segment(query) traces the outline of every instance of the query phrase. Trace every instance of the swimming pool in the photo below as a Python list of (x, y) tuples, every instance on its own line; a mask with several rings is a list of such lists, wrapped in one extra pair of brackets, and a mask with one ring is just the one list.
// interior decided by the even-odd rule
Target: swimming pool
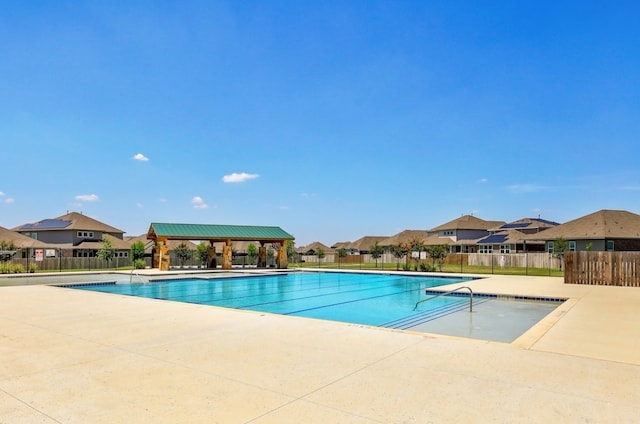
[[(277, 275), (248, 276), (227, 278), (185, 278), (153, 282), (146, 284), (112, 283), (71, 285), (66, 287), (103, 292), (264, 312), (407, 330), (414, 329), (422, 332), (428, 323), (442, 317), (460, 312), (469, 313), (469, 299), (465, 296), (441, 296), (422, 304), (415, 310), (416, 303), (433, 295), (426, 295), (425, 291), (434, 287), (473, 280), (469, 277), (442, 277), (324, 272), (297, 272)], [(558, 303), (542, 305), (535, 317), (536, 322), (556, 307)], [(474, 296), (474, 309), (481, 312), (478, 306), (495, 299)], [(466, 331), (463, 336), (474, 337), (473, 332)], [(429, 332), (439, 332), (431, 325)], [(509, 335), (506, 341), (513, 339)], [(524, 331), (533, 324), (528, 324)]]

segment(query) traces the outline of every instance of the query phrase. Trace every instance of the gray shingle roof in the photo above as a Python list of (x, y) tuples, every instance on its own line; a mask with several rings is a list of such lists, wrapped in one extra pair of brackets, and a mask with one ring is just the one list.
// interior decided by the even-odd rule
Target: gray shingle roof
[(47, 219), (33, 223), (24, 224), (13, 229), (15, 231), (49, 231), (72, 230), (79, 230), (100, 232), (107, 233), (116, 233), (123, 234), (123, 231), (77, 212), (71, 212), (64, 215), (51, 219)]
[(506, 223), (503, 221), (487, 221), (471, 215), (465, 215), (436, 227), (429, 230), (429, 232), (434, 232), (444, 230), (487, 230), (498, 227)]
[(555, 227), (527, 237), (527, 239), (548, 240), (553, 240), (561, 237), (568, 240), (587, 239), (609, 239), (613, 238), (624, 239), (635, 239), (640, 238), (640, 215), (622, 210), (601, 210), (591, 214), (578, 218)]
[(3, 227), (0, 227), (0, 241), (4, 241), (13, 243), (17, 248), (39, 248), (54, 247), (48, 244), (26, 236), (17, 232), (7, 229)]

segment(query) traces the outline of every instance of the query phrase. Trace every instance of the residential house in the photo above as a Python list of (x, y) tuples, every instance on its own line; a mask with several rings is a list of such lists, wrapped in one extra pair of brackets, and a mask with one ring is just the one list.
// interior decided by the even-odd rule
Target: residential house
[(71, 212), (56, 218), (46, 219), (32, 223), (24, 224), (13, 229), (13, 230), (33, 239), (52, 245), (61, 250), (65, 257), (95, 257), (102, 246), (102, 238), (108, 238), (115, 250), (116, 257), (129, 257), (130, 244), (123, 240), (124, 232), (116, 228), (77, 212)]
[(560, 238), (568, 241), (570, 251), (582, 251), (586, 250), (601, 251), (640, 251), (640, 215), (622, 210), (601, 210), (591, 214), (572, 220), (529, 237), (544, 241), (548, 252), (554, 253), (554, 241)]
[(370, 250), (376, 243), (381, 244), (379, 243), (388, 238), (388, 236), (365, 236), (353, 242), (339, 242), (332, 245), (330, 248), (336, 251), (342, 248), (346, 249), (349, 255), (361, 255), (368, 254)]
[(331, 248), (318, 241), (316, 241), (304, 246), (299, 247), (295, 249), (298, 254), (306, 256), (310, 256), (317, 255), (318, 251), (322, 251), (325, 255), (329, 253), (334, 255), (335, 251)]
[(0, 243), (14, 246), (15, 250), (16, 251), (4, 253), (5, 257), (26, 258), (35, 256), (35, 249), (42, 249), (43, 255), (52, 256), (50, 257), (56, 256), (56, 250), (54, 246), (48, 244), (3, 227), (0, 227)]
[(471, 215), (463, 215), (463, 216), (428, 230), (428, 234), (431, 238), (434, 236), (442, 240), (442, 244), (450, 243), (450, 252), (473, 253), (478, 252), (478, 241), (490, 235), (491, 233), (490, 229), (504, 225), (505, 221), (487, 221)]
[(478, 249), (478, 253), (499, 253), (503, 254), (527, 252), (545, 252), (545, 244), (543, 241), (532, 239), (528, 236), (534, 235), (546, 230), (560, 225), (559, 223), (538, 218), (522, 218), (522, 219), (505, 224), (489, 230), (492, 234), (477, 241)]
[(392, 236), (379, 241), (379, 245), (385, 248), (389, 248), (391, 246), (397, 246), (410, 243), (415, 240), (426, 242), (429, 237), (427, 230), (412, 230), (406, 229)]

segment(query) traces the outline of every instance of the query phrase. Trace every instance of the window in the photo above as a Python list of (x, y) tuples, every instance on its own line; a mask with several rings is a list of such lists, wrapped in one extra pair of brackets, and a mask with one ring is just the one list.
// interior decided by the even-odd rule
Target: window
[(128, 257), (128, 253), (130, 252), (124, 251), (118, 251), (120, 252), (115, 252), (115, 257), (121, 258), (125, 258)]
[(37, 240), (38, 238), (38, 233), (26, 233), (27, 236), (33, 239)]
[(547, 250), (549, 254), (555, 253), (554, 252), (554, 243), (553, 241), (549, 241), (547, 245)]
[(574, 241), (569, 241), (568, 245), (569, 249), (569, 251), (576, 251), (576, 242)]
[(443, 236), (454, 236), (455, 232), (454, 230), (447, 230), (443, 231)]
[(509, 244), (505, 244), (500, 246), (500, 253), (510, 253), (511, 249), (511, 245)]
[(606, 243), (606, 250), (609, 251), (614, 251), (615, 249), (614, 241), (612, 240), (607, 240)]
[(77, 237), (82, 238), (94, 238), (94, 232), (82, 231), (78, 231), (77, 233)]
[(479, 252), (480, 253), (489, 253), (489, 254), (493, 253), (493, 245), (480, 245)]

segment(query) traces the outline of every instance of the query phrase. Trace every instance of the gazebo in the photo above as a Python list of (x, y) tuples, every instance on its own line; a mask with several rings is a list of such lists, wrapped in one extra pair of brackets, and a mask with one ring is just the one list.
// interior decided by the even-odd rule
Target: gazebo
[(258, 268), (267, 268), (267, 244), (279, 244), (276, 260), (276, 267), (282, 269), (287, 268), (288, 264), (286, 249), (286, 241), (295, 239), (292, 235), (286, 232), (279, 227), (271, 226), (246, 226), (202, 224), (152, 223), (147, 234), (147, 239), (154, 241), (156, 245), (153, 256), (153, 267), (162, 270), (169, 270), (170, 264), (167, 244), (168, 240), (190, 240), (209, 241), (208, 254), (208, 267), (215, 267), (216, 252), (214, 242), (224, 242), (222, 257), (222, 269), (228, 270), (232, 268), (232, 241), (254, 241), (260, 244), (258, 252)]

